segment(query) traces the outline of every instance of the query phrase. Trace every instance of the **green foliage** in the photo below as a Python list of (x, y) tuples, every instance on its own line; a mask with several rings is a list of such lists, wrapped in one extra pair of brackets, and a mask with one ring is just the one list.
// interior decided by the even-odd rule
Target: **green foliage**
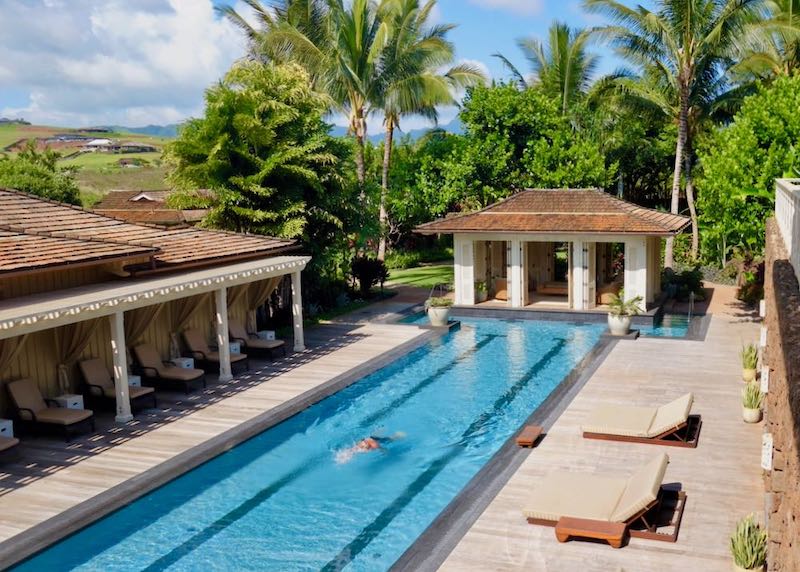
[(400, 270), (392, 271), (392, 285), (404, 285), (427, 288), (429, 289), (444, 284), (448, 285), (453, 283), (454, 279), (454, 270), (451, 264), (445, 265), (436, 265), (422, 266)]
[(746, 384), (742, 391), (742, 404), (744, 408), (751, 409), (760, 409), (763, 401), (763, 394), (757, 381), (751, 381)]
[(719, 128), (699, 152), (703, 172), (698, 182), (701, 232), (704, 246), (704, 257), (723, 266), (737, 249), (746, 252), (759, 253), (763, 251), (765, 236), (765, 220), (771, 213), (775, 198), (774, 179), (790, 174), (800, 166), (800, 112), (800, 75), (780, 78), (769, 86), (759, 86), (757, 94), (747, 99), (731, 125)]
[(60, 168), (57, 164), (59, 154), (50, 150), (38, 151), (33, 141), (29, 141), (25, 148), (14, 157), (0, 157), (0, 187), (5, 187), (33, 194), (45, 198), (76, 205), (81, 205), (79, 190), (74, 178), (74, 169), (68, 168)]
[(474, 287), (476, 292), (488, 292), (488, 287), (485, 281), (479, 281), (475, 282)]
[(609, 312), (612, 316), (635, 316), (641, 313), (641, 306), (643, 299), (641, 296), (637, 296), (629, 300), (625, 300), (624, 292), (620, 290), (619, 294), (612, 294), (610, 301), (608, 304)]
[(740, 352), (740, 356), (743, 369), (756, 369), (758, 362), (758, 348), (755, 343), (750, 343), (743, 346)]
[(662, 288), (673, 297), (680, 301), (689, 301), (691, 293), (694, 293), (695, 300), (705, 300), (705, 291), (702, 282), (704, 278), (702, 270), (698, 265), (678, 272), (673, 271), (670, 267), (663, 270), (662, 277)]
[(446, 261), (452, 260), (453, 256), (453, 250), (449, 247), (435, 247), (433, 248), (423, 248), (407, 251), (395, 250), (390, 252), (386, 257), (385, 262), (388, 269), (404, 269), (416, 267), (423, 263)]
[(766, 564), (767, 548), (767, 532), (755, 521), (755, 515), (751, 514), (738, 522), (734, 533), (731, 537), (730, 549), (735, 564), (747, 570), (754, 570), (762, 567)]
[(443, 297), (430, 297), (426, 302), (426, 308), (444, 308), (453, 306), (453, 301), (451, 298)]
[(384, 283), (389, 277), (389, 273), (383, 261), (364, 256), (358, 256), (352, 260), (351, 267), (351, 272), (354, 278), (358, 281), (360, 293), (364, 297), (368, 297), (371, 288), (380, 283), (382, 288)]

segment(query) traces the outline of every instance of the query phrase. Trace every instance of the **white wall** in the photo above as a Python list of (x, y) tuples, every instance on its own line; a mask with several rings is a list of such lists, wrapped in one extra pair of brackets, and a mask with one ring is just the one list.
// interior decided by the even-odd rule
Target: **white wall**
[(585, 288), (587, 277), (587, 273), (584, 268), (585, 257), (584, 252), (585, 243), (581, 240), (577, 240), (571, 243), (571, 282), (570, 286), (572, 291), (572, 309), (581, 310), (587, 309), (585, 298)]
[(792, 265), (800, 282), (800, 179), (778, 179), (776, 183), (776, 193), (775, 216)]
[[(625, 299), (629, 300), (641, 295), (643, 301), (647, 299), (647, 253), (648, 251), (646, 238), (642, 237), (629, 238), (624, 241), (625, 247), (624, 289)], [(643, 302), (642, 310), (646, 309)]]
[(455, 303), (459, 305), (473, 305), (475, 302), (474, 289), (474, 254), (473, 241), (460, 235), (454, 235), (454, 271), (455, 293)]

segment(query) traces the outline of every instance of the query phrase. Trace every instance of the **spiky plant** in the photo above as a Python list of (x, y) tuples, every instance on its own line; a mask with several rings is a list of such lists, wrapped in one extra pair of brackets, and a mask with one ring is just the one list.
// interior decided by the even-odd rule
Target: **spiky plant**
[(758, 383), (756, 382), (749, 382), (742, 390), (742, 404), (744, 408), (751, 409), (760, 409), (763, 399), (763, 394)]
[(763, 567), (766, 562), (767, 540), (767, 533), (756, 521), (753, 513), (738, 522), (735, 532), (731, 537), (731, 552), (736, 565), (748, 570), (755, 570)]
[(740, 354), (743, 369), (756, 369), (758, 362), (758, 348), (755, 344), (752, 343), (743, 345)]
[(634, 316), (641, 313), (641, 304), (643, 299), (640, 295), (625, 301), (624, 292), (620, 291), (619, 295), (613, 295), (608, 305), (610, 314), (617, 317), (628, 316)]

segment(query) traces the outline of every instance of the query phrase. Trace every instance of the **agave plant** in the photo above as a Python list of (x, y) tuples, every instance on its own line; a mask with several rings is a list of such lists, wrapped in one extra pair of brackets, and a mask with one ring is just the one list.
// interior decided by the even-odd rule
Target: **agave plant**
[(742, 389), (742, 404), (745, 409), (760, 409), (763, 399), (763, 394), (758, 383), (756, 382), (750, 382)]
[(743, 369), (756, 369), (758, 362), (758, 348), (755, 344), (752, 343), (743, 345), (740, 354)]
[(738, 522), (735, 532), (731, 537), (731, 552), (736, 565), (747, 570), (754, 570), (762, 568), (766, 562), (767, 542), (767, 533), (755, 520), (755, 516), (751, 514)]

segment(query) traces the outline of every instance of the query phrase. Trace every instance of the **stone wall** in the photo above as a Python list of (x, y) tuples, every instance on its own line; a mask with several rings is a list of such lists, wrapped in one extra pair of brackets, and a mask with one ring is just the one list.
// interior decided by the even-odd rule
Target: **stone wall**
[(769, 570), (785, 572), (800, 571), (800, 291), (794, 270), (788, 259), (786, 248), (775, 220), (769, 220), (767, 228), (766, 278), (765, 283), (767, 342), (765, 361), (770, 368), (769, 387), (765, 411), (766, 425), (765, 430), (773, 435), (774, 450), (772, 471), (765, 473), (769, 530)]

